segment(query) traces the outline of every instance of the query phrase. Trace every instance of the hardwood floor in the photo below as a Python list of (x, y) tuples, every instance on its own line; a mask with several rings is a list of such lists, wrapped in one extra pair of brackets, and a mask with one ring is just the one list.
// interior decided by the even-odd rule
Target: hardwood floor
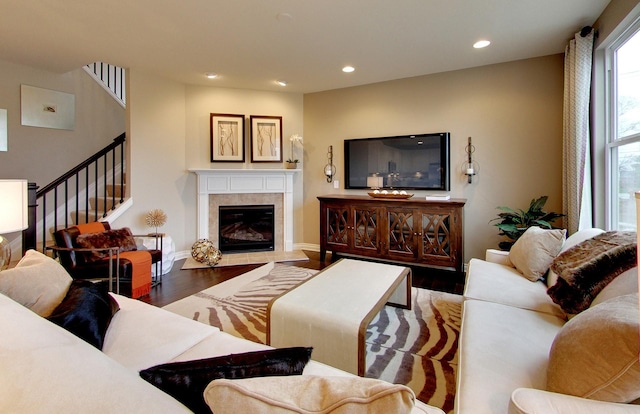
[[(225, 281), (254, 269), (262, 265), (244, 265), (205, 269), (181, 270), (184, 260), (178, 260), (174, 264), (170, 273), (163, 275), (162, 284), (152, 288), (150, 295), (139, 299), (145, 302), (160, 307), (196, 293), (209, 287)], [(461, 294), (464, 286), (464, 276), (453, 272), (432, 269), (423, 267), (412, 266), (413, 286), (429, 289)], [(320, 270), (331, 264), (331, 255), (328, 255), (326, 263), (319, 262), (319, 252), (305, 251), (305, 254), (309, 257), (309, 261), (285, 262), (285, 264)], [(333, 256), (333, 260), (337, 260), (341, 256)]]

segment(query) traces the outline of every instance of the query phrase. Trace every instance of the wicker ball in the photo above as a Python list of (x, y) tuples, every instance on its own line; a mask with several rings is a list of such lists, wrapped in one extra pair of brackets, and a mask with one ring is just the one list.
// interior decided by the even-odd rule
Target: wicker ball
[(192, 257), (198, 262), (206, 264), (210, 266), (214, 266), (222, 259), (222, 254), (219, 249), (217, 249), (211, 241), (207, 239), (200, 239), (193, 244), (191, 251)]

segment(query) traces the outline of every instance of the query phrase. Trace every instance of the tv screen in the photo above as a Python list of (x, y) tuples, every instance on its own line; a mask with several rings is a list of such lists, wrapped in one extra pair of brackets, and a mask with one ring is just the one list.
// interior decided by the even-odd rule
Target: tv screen
[(450, 136), (448, 132), (440, 133), (421, 134), (402, 136), (356, 139), (348, 139), (344, 141), (345, 166), (345, 189), (366, 189), (374, 187), (394, 189), (437, 190), (450, 190)]

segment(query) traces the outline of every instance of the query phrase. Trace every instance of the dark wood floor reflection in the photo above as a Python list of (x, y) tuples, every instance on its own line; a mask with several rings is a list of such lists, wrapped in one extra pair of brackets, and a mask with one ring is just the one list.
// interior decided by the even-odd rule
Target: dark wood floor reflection
[[(162, 284), (152, 288), (150, 295), (140, 299), (155, 306), (161, 307), (180, 299), (191, 295), (209, 287), (233, 278), (256, 268), (262, 265), (246, 265), (190, 270), (180, 270), (185, 260), (179, 260), (174, 263), (171, 272), (163, 276)], [(422, 267), (412, 266), (413, 286), (452, 293), (461, 294), (464, 286), (464, 276), (453, 272), (438, 270)], [(325, 263), (320, 262), (318, 252), (304, 251), (310, 261), (286, 262), (286, 264), (320, 270), (332, 263), (331, 254)], [(337, 256), (333, 260), (341, 258)]]

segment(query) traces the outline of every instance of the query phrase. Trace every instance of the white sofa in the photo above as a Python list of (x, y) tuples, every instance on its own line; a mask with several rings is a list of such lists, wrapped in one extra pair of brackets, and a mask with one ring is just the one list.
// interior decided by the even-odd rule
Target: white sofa
[[(545, 281), (531, 282), (515, 269), (506, 252), (488, 250), (485, 260), (472, 259), (469, 264), (464, 294), (463, 314), (459, 342), (459, 360), (455, 412), (459, 414), (516, 413), (640, 413), (640, 405), (608, 403), (546, 391), (550, 350), (555, 337), (567, 322), (567, 314), (549, 298)], [(612, 281), (593, 301), (591, 308), (615, 297), (638, 292), (637, 267), (622, 274)], [(562, 247), (562, 251), (603, 231), (596, 229), (588, 229), (576, 233), (567, 239)]]
[[(0, 294), (0, 390), (0, 413), (169, 413), (190, 412), (184, 405), (140, 378), (139, 371), (163, 363), (198, 359), (265, 349), (269, 347), (223, 333), (217, 328), (197, 322), (141, 302), (117, 295), (112, 295), (121, 307), (110, 322), (101, 351), (5, 295)], [(352, 375), (312, 360), (305, 367), (303, 375), (354, 377)], [(412, 413), (444, 414), (441, 410), (418, 402)]]

